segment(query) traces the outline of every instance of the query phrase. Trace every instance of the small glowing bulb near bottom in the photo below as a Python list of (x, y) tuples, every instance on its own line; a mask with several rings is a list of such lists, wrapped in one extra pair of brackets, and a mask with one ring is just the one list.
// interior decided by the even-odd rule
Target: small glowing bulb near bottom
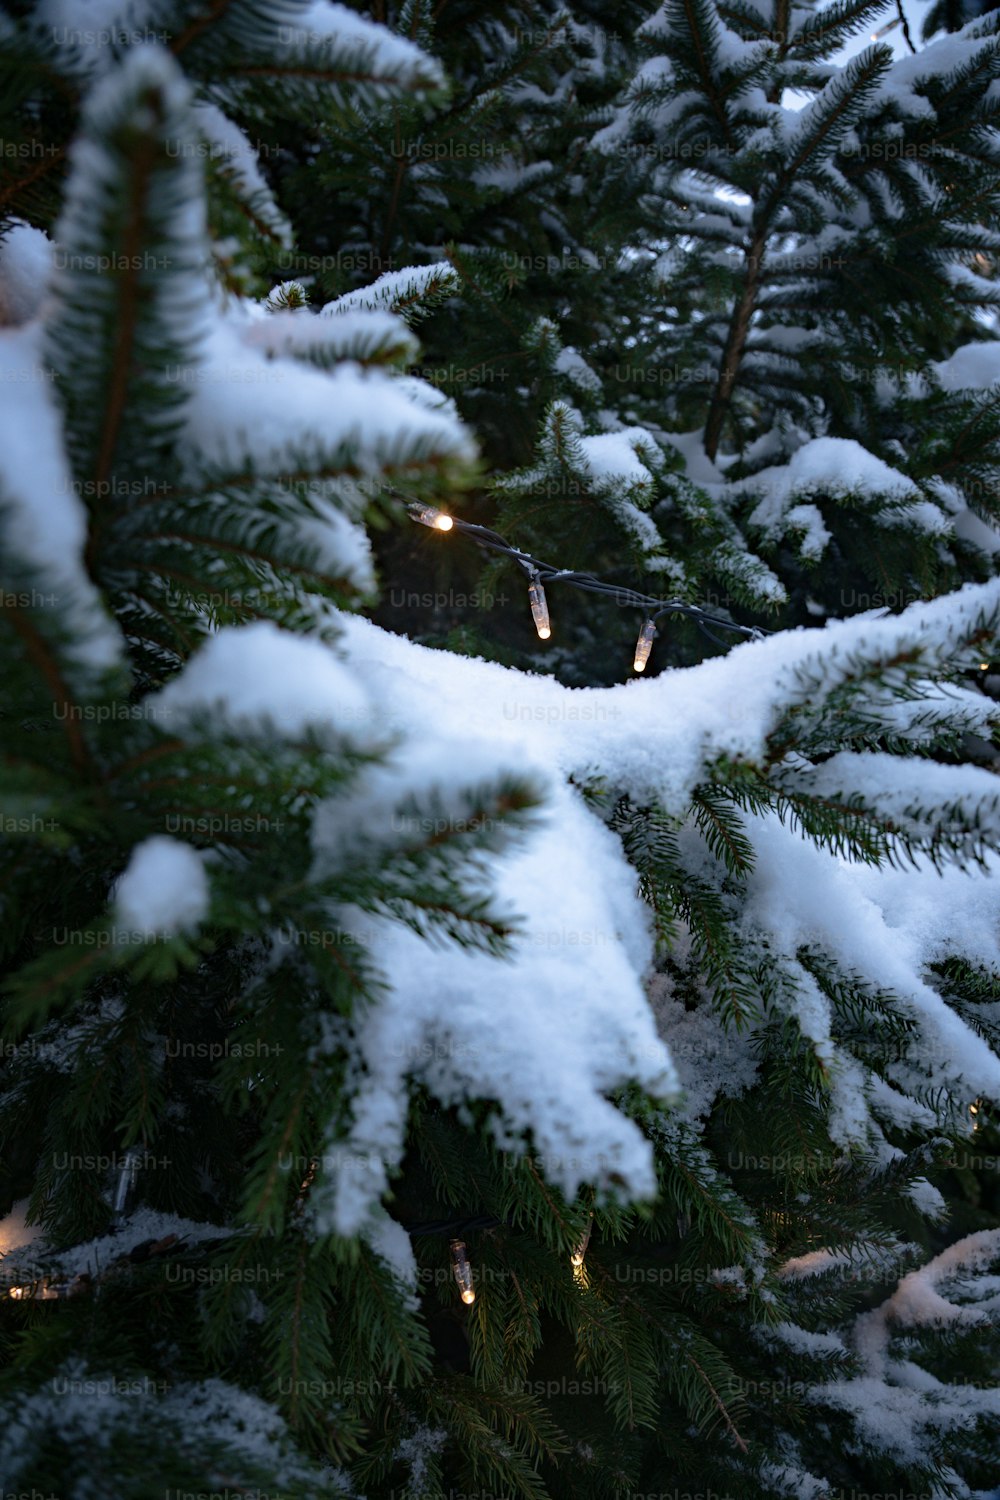
[(465, 1243), (458, 1239), (450, 1241), (450, 1250), (454, 1275), (459, 1288), (462, 1301), (470, 1306), (476, 1299), (476, 1293), (473, 1284), (472, 1269), (468, 1257)]
[(593, 1227), (593, 1215), (591, 1214), (579, 1239), (570, 1256), (571, 1263), (574, 1268), (579, 1268), (583, 1266)]
[(14, 1300), (54, 1300), (59, 1298), (59, 1292), (45, 1280), (22, 1285), (11, 1286), (8, 1296)]
[(644, 671), (649, 658), (654, 638), (656, 634), (656, 628), (653, 620), (646, 620), (641, 629), (636, 645), (633, 666), (635, 672), (640, 673)]
[(539, 638), (543, 640), (549, 639), (551, 635), (550, 618), (544, 588), (538, 574), (533, 574), (529, 582), (529, 587), (528, 591), (530, 608)]

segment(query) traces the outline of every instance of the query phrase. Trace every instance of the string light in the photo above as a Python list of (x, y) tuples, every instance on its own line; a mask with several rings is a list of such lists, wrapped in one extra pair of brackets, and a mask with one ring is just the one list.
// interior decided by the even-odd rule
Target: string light
[(543, 640), (549, 639), (551, 635), (550, 619), (545, 591), (540, 579), (536, 573), (531, 579), (528, 590), (530, 608), (539, 638)]
[(114, 1224), (120, 1224), (125, 1216), (135, 1189), (141, 1157), (138, 1147), (132, 1145), (125, 1152), (117, 1182), (112, 1205), (113, 1218)]
[(574, 1268), (579, 1268), (583, 1266), (593, 1227), (593, 1215), (590, 1213), (585, 1227), (570, 1256), (571, 1263)]
[(411, 517), (416, 521), (426, 526), (444, 532), (450, 531), (453, 527), (454, 522), (452, 517), (432, 506), (419, 505), (410, 508)]
[(29, 1283), (11, 1286), (8, 1295), (11, 1300), (54, 1300), (71, 1296), (84, 1289), (85, 1279), (78, 1275), (70, 1282), (53, 1282), (47, 1277)]
[(633, 670), (638, 673), (644, 672), (649, 658), (656, 631), (655, 622), (651, 619), (647, 619), (641, 629), (636, 646), (633, 664)]
[(691, 618), (701, 631), (718, 645), (726, 645), (711, 630), (710, 625), (739, 634), (746, 638), (759, 640), (769, 633), (758, 627), (741, 625), (681, 601), (664, 601), (630, 588), (607, 582), (589, 573), (554, 567), (511, 545), (501, 536), (488, 528), (445, 515), (431, 506), (411, 504), (408, 511), (412, 519), (429, 527), (467, 535), (482, 547), (512, 558), (527, 574), (531, 611), (540, 640), (551, 638), (551, 623), (544, 584), (558, 582), (611, 599), (620, 606), (645, 610), (647, 617), (636, 646), (633, 667), (638, 674), (645, 670), (655, 633), (655, 620), (660, 614), (675, 613)]
[(71, 1299), (93, 1292), (108, 1279), (120, 1275), (123, 1268), (178, 1253), (187, 1248), (187, 1239), (171, 1232), (159, 1239), (150, 1239), (139, 1242), (110, 1261), (101, 1270), (72, 1272), (66, 1271), (35, 1275), (31, 1281), (10, 1287), (5, 1295), (12, 1300), (60, 1300)]
[(450, 1243), (453, 1270), (463, 1303), (470, 1305), (475, 1301), (476, 1294), (473, 1284), (472, 1269), (468, 1257), (465, 1243), (459, 1239), (453, 1239)]
[(875, 42), (879, 40), (901, 24), (901, 18), (898, 16), (871, 34), (871, 40)]

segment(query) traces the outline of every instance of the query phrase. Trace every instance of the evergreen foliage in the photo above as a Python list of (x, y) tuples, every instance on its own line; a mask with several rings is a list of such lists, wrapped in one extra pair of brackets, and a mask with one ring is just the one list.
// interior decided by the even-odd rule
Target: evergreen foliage
[[(0, 1210), (3, 1262), (0, 1487), (80, 1500), (209, 1492), (299, 1496), (732, 1497), (989, 1496), (1000, 1486), (999, 907), (998, 677), (997, 302), (1000, 32), (994, 19), (935, 6), (924, 31), (959, 31), (896, 63), (884, 45), (839, 63), (839, 49), (886, 14), (883, 4), (667, 0), (663, 6), (383, 6), (166, 0), (100, 11), (48, 1), (0, 12), (0, 370), (8, 397), (0, 455), (2, 991)], [(518, 546), (775, 632), (719, 660), (687, 623), (660, 631), (654, 683), (616, 688), (640, 620), (554, 584), (552, 647), (527, 639), (523, 574), (407, 519), (420, 502), (488, 521)], [(559, 959), (528, 946), (577, 884), (611, 936)], [(499, 741), (511, 694), (544, 731)], [(477, 1297), (463, 1304), (452, 1263), (466, 1245)], [(454, 602), (396, 606), (396, 585)], [(502, 611), (468, 604), (510, 589)]]

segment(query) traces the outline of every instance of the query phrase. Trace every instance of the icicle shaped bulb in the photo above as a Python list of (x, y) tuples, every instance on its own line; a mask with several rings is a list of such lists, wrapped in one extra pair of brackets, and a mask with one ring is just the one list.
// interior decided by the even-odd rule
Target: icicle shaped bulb
[(644, 671), (649, 658), (654, 638), (656, 634), (656, 628), (653, 620), (646, 620), (641, 629), (636, 645), (633, 666), (635, 672), (640, 673)]
[(586, 1225), (576, 1245), (571, 1253), (571, 1263), (574, 1268), (582, 1267), (590, 1240), (593, 1224), (593, 1216), (589, 1215)]
[(881, 39), (894, 29), (901, 24), (900, 17), (897, 16), (886, 24), (871, 33), (871, 41), (877, 41)]
[(410, 515), (416, 521), (431, 528), (447, 532), (453, 528), (454, 523), (452, 518), (435, 507), (427, 505), (419, 505), (411, 508)]
[(459, 1288), (462, 1301), (470, 1306), (475, 1300), (476, 1296), (473, 1284), (472, 1269), (468, 1257), (465, 1243), (458, 1239), (450, 1241), (450, 1248), (454, 1275)]
[(549, 639), (551, 634), (549, 611), (543, 586), (538, 575), (534, 575), (529, 583), (529, 601), (532, 614), (539, 638), (543, 640)]

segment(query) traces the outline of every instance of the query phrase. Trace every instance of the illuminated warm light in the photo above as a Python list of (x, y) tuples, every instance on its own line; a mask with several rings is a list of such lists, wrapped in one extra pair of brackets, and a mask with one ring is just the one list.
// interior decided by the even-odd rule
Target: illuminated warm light
[(421, 505), (411, 508), (410, 513), (414, 520), (431, 528), (445, 532), (451, 530), (454, 524), (453, 518), (433, 506), (425, 506)]
[(990, 663), (984, 662), (980, 664), (979, 669), (982, 671), (988, 671)]
[(593, 1225), (593, 1216), (590, 1214), (585, 1228), (571, 1254), (570, 1258), (572, 1266), (576, 1269), (582, 1268), (590, 1239)]
[(476, 1293), (473, 1284), (472, 1269), (468, 1257), (465, 1243), (458, 1239), (450, 1241), (450, 1248), (454, 1275), (460, 1291), (461, 1301), (470, 1306), (476, 1299)]
[(656, 628), (653, 620), (646, 620), (641, 629), (636, 646), (633, 665), (634, 671), (638, 673), (644, 672), (649, 658), (654, 638), (656, 634)]
[(60, 1292), (46, 1282), (35, 1283), (10, 1287), (9, 1295), (12, 1300), (49, 1300), (58, 1299)]
[(542, 640), (548, 640), (551, 635), (550, 620), (546, 597), (540, 578), (537, 574), (532, 576), (529, 586), (529, 602), (538, 637)]

